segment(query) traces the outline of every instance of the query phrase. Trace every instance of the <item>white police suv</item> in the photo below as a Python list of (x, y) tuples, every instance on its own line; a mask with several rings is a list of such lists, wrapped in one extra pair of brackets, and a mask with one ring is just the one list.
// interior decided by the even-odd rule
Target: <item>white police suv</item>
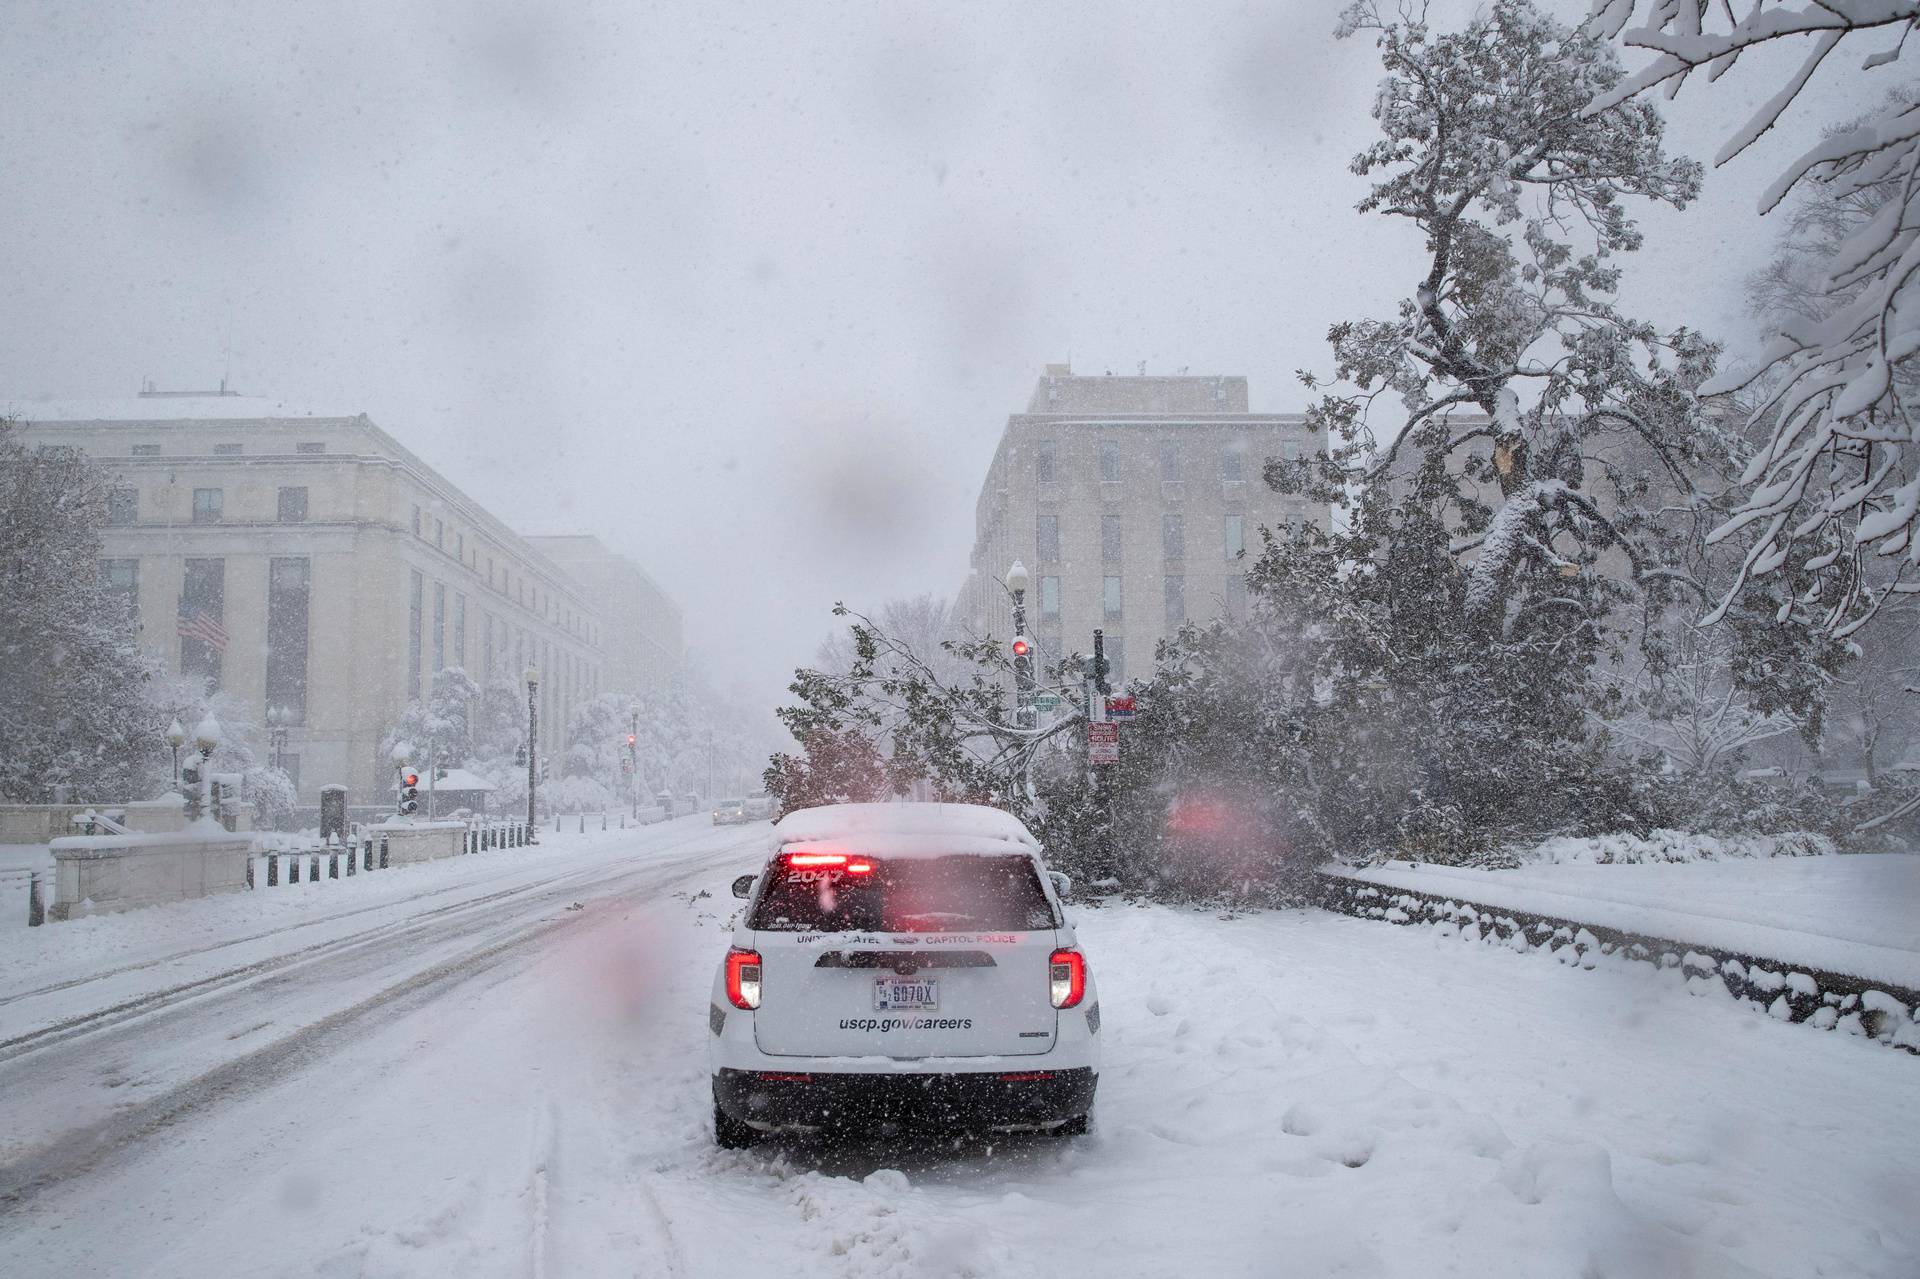
[(736, 879), (733, 889), (747, 903), (712, 988), (709, 1031), (716, 1141), (723, 1147), (742, 1147), (767, 1132), (894, 1128), (1085, 1132), (1097, 1082), (1100, 1016), (1093, 976), (1060, 901), (1068, 880), (1045, 869), (1037, 839), (1013, 816), (981, 806), (931, 803), (835, 805), (792, 812), (774, 827), (771, 853), (761, 873)]

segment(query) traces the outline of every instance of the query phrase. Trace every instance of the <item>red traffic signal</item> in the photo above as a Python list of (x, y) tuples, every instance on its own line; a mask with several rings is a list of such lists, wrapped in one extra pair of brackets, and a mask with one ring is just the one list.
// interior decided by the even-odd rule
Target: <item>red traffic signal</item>
[(419, 775), (415, 772), (408, 772), (403, 775), (403, 786), (411, 788), (417, 787), (419, 780)]
[(1012, 644), (1012, 653), (1017, 658), (1025, 658), (1031, 653), (1031, 641), (1024, 636), (1014, 637)]
[(626, 742), (627, 746), (632, 747), (636, 745), (637, 739), (635, 734), (629, 734), (626, 738)]

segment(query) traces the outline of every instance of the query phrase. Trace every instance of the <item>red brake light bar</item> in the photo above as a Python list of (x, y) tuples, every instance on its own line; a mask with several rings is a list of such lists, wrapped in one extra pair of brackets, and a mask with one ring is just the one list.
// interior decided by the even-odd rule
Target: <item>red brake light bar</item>
[(874, 872), (874, 864), (869, 860), (838, 853), (796, 853), (788, 853), (785, 859), (788, 866), (797, 868), (830, 867), (841, 867), (851, 874), (866, 874)]

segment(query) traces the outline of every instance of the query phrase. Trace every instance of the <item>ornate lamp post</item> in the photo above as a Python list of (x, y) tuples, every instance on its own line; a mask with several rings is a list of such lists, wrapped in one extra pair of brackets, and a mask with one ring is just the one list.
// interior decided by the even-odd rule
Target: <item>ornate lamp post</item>
[(1015, 635), (1016, 721), (1019, 727), (1030, 727), (1033, 680), (1031, 653), (1025, 650), (1030, 643), (1026, 636), (1025, 596), (1031, 584), (1030, 574), (1022, 562), (1017, 560), (1010, 566), (1005, 579), (1005, 584), (1013, 599), (1013, 627)]
[(294, 716), (290, 708), (274, 706), (267, 709), (266, 718), (270, 733), (271, 765), (276, 770), (282, 770), (289, 731)]
[(170, 747), (172, 755), (173, 790), (178, 794), (181, 784), (180, 750), (186, 739), (186, 731), (176, 717), (168, 727), (165, 737)]
[(536, 797), (538, 774), (537, 695), (539, 679), (538, 667), (530, 663), (524, 674), (528, 695), (527, 763), (528, 767), (527, 826), (529, 842), (537, 844)]
[(194, 730), (195, 754), (189, 757), (184, 774), (189, 784), (186, 816), (190, 823), (208, 815), (217, 822), (220, 818), (218, 792), (211, 778), (211, 761), (220, 739), (221, 730), (213, 716), (209, 713)]

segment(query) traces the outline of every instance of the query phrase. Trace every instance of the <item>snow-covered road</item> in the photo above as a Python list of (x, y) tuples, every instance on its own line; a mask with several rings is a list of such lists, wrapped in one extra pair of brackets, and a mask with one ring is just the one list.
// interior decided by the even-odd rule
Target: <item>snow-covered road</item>
[(1312, 911), (1241, 917), (1123, 905), (1080, 911), (1083, 937), (1100, 972), (1108, 1044), (1094, 1134), (1085, 1139), (713, 1149), (702, 1054), (708, 981), (733, 904), (725, 883), (755, 862), (765, 827), (716, 831), (683, 822), (510, 859), (360, 885), (325, 908), (207, 936), (203, 949), (122, 940), (117, 975), (69, 986), (68, 959), (41, 957), (0, 988), (0, 1041), (37, 1034), (0, 1054), (0, 1273), (203, 1275), (1643, 1275), (1917, 1275), (1920, 1266), (1920, 1066), (1913, 1058), (1685, 995), (1650, 972), (1575, 972), (1547, 960)]

